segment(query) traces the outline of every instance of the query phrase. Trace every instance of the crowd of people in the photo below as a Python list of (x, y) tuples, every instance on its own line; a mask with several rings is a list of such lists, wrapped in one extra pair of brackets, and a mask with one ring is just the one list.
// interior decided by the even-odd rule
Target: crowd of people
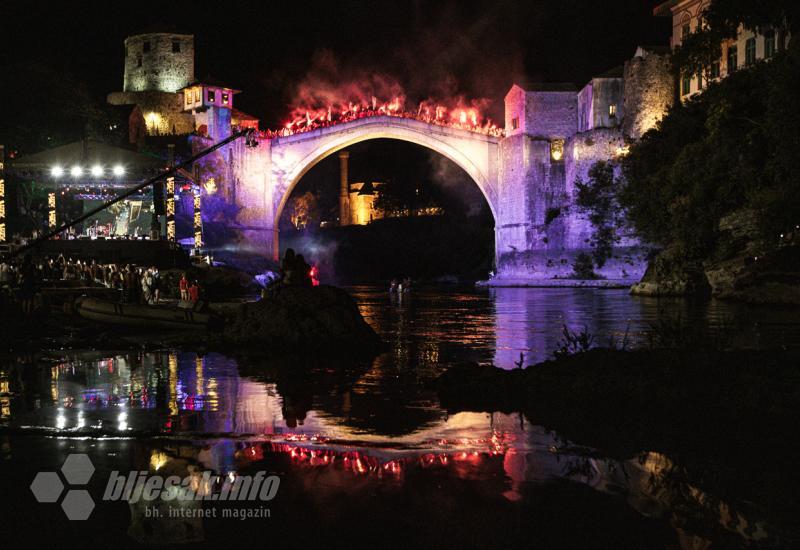
[[(83, 281), (88, 286), (100, 285), (120, 291), (122, 302), (155, 305), (168, 299), (165, 282), (156, 266), (145, 268), (131, 264), (104, 264), (93, 261), (74, 260), (60, 255), (56, 258), (48, 257), (37, 259), (27, 256), (17, 259), (0, 261), (0, 292), (18, 297), (27, 313), (33, 306), (33, 300), (40, 287), (45, 284), (54, 286), (63, 281)], [(187, 273), (183, 273), (179, 282), (180, 300), (190, 307), (197, 305), (202, 299), (202, 290), (198, 281), (189, 279)]]

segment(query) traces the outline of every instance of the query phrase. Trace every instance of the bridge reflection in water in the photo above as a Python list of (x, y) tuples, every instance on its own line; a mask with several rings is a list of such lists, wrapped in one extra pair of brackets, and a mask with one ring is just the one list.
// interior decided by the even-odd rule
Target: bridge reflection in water
[[(300, 491), (320, 509), (345, 505), (337, 497), (352, 493), (356, 498), (377, 492), (389, 501), (409, 492), (427, 493), (438, 483), (452, 489), (457, 480), (476, 486), (481, 498), (526, 507), (542, 488), (567, 483), (586, 487), (646, 516), (680, 527), (676, 536), (691, 541), (714, 539), (769, 540), (768, 528), (755, 511), (740, 504), (732, 506), (694, 486), (680, 467), (662, 455), (644, 452), (627, 460), (611, 459), (570, 443), (516, 415), (461, 412), (448, 416), (422, 388), (409, 384), (406, 391), (415, 394), (390, 407), (392, 415), (404, 412), (417, 423), (380, 423), (388, 414), (380, 412), (389, 387), (379, 379), (397, 375), (391, 364), (355, 366), (333, 376), (311, 368), (301, 375), (303, 389), (299, 391), (288, 365), (242, 368), (233, 360), (216, 354), (200, 356), (187, 351), (106, 357), (76, 356), (47, 368), (28, 365), (3, 370), (2, 378), (11, 395), (3, 413), (2, 424), (13, 433), (44, 434), (73, 438), (72, 452), (99, 453), (94, 441), (106, 452), (110, 444), (125, 465), (113, 460), (109, 468), (157, 471), (199, 476), (204, 469), (223, 477), (261, 469), (276, 470), (300, 484), (287, 491)], [(131, 535), (143, 542), (204, 540), (207, 531), (200, 520), (183, 530), (171, 524), (152, 526), (166, 520), (146, 517), (145, 502), (131, 504)], [(19, 441), (6, 440), (12, 451)], [(699, 525), (691, 523), (699, 516), (705, 519)], [(421, 406), (428, 414), (413, 413)], [(432, 505), (421, 502), (423, 511)]]
[[(166, 470), (189, 473), (209, 469), (221, 476), (263, 469), (282, 475), (283, 524), (301, 529), (305, 518), (328, 529), (365, 527), (347, 512), (354, 507), (373, 518), (374, 532), (393, 523), (398, 509), (419, 524), (451, 524), (456, 509), (491, 523), (472, 534), (467, 526), (444, 528), (450, 537), (489, 537), (487, 544), (505, 542), (515, 533), (530, 542), (585, 516), (609, 522), (599, 533), (644, 529), (654, 541), (693, 547), (775, 541), (775, 532), (753, 506), (735, 499), (735, 488), (723, 499), (706, 491), (671, 458), (643, 449), (637, 456), (609, 458), (514, 415), (467, 412), (451, 414), (441, 409), (430, 383), (452, 363), (470, 360), (512, 367), (523, 352), (526, 364), (546, 358), (558, 345), (561, 327), (585, 328), (601, 341), (628, 336), (632, 344), (642, 341), (648, 323), (667, 313), (696, 316), (712, 326), (734, 316), (742, 322), (742, 342), (798, 342), (798, 326), (788, 313), (712, 303), (691, 306), (685, 302), (632, 299), (623, 291), (524, 289), (421, 291), (395, 301), (382, 289), (359, 288), (352, 290), (365, 316), (391, 346), (388, 352), (372, 361), (353, 363), (292, 357), (254, 362), (188, 352), (109, 354), (94, 352), (18, 357), (0, 368), (0, 420), (6, 469), (28, 485), (35, 471), (56, 469), (67, 452), (89, 452), (104, 479), (110, 470)], [(220, 540), (217, 526), (201, 523), (185, 529), (157, 528), (135, 505), (130, 512), (132, 536), (144, 541), (173, 536), (189, 540)], [(567, 517), (562, 524), (553, 524), (553, 515)]]

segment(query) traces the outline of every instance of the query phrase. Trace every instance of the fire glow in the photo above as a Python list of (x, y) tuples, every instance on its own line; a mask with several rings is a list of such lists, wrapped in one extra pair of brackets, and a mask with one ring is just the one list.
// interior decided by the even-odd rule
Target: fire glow
[(378, 116), (389, 116), (417, 120), (430, 124), (455, 128), (497, 137), (504, 136), (504, 130), (496, 125), (481, 112), (488, 102), (487, 100), (465, 100), (462, 96), (447, 102), (439, 102), (432, 100), (425, 100), (415, 105), (409, 102), (404, 95), (397, 95), (388, 101), (383, 101), (374, 96), (369, 100), (349, 100), (337, 102), (326, 106), (300, 106), (292, 108), (289, 120), (278, 130), (264, 132), (264, 138), (283, 137), (360, 119)]

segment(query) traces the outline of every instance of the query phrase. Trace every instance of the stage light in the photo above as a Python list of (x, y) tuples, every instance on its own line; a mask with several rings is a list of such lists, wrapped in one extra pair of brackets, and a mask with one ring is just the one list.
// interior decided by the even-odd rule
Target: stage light
[(103, 168), (99, 165), (94, 165), (91, 169), (91, 173), (93, 177), (98, 177), (102, 176), (103, 172)]
[(121, 176), (123, 175), (125, 171), (122, 165), (115, 165), (113, 168), (113, 174), (116, 176)]
[(51, 168), (50, 172), (52, 177), (57, 178), (63, 175), (64, 171), (62, 167), (56, 165)]
[(83, 171), (81, 167), (76, 165), (71, 168), (70, 173), (72, 177), (78, 177), (82, 175)]

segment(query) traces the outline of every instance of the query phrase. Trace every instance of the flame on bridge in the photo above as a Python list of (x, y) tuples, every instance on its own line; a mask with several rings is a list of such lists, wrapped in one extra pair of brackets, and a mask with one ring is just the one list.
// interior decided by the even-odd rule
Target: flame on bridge
[(504, 136), (504, 130), (482, 115), (481, 110), (488, 104), (488, 100), (475, 100), (469, 101), (459, 97), (449, 102), (439, 102), (432, 100), (424, 100), (415, 105), (408, 103), (404, 95), (397, 95), (389, 101), (381, 101), (373, 95), (370, 100), (344, 101), (322, 107), (306, 106), (299, 106), (292, 109), (289, 120), (279, 129), (265, 131), (263, 137), (268, 138), (288, 136), (334, 125), (375, 116), (391, 116), (416, 120), (431, 124), (455, 128), (497, 137)]

